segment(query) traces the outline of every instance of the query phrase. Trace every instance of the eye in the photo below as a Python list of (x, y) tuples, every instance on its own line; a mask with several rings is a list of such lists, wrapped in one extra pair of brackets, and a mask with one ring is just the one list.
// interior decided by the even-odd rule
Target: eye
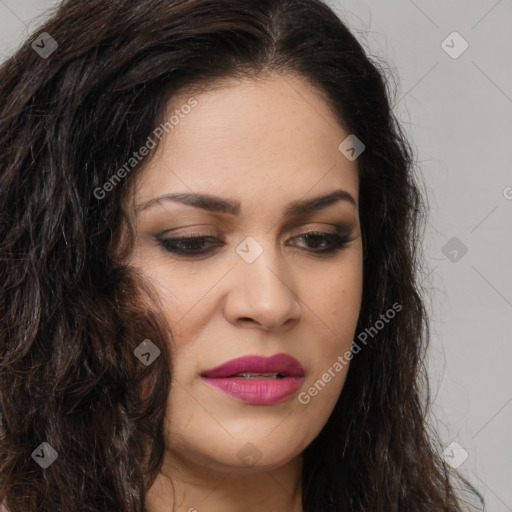
[(205, 247), (205, 243), (210, 243), (219, 246), (224, 244), (219, 239), (214, 236), (208, 235), (202, 235), (193, 234), (174, 238), (163, 238), (157, 237), (158, 243), (168, 252), (180, 255), (190, 255), (188, 256), (202, 255), (213, 251), (213, 247)]
[(334, 233), (312, 230), (295, 237), (295, 238), (307, 240), (312, 246), (310, 249), (318, 249), (319, 246), (323, 244), (324, 248), (320, 250), (315, 250), (311, 252), (323, 254), (336, 252), (342, 250), (348, 243), (351, 238), (347, 235), (341, 235)]
[[(185, 236), (173, 238), (168, 238), (156, 237), (157, 242), (168, 252), (178, 255), (191, 257), (204, 255), (213, 252), (215, 248), (224, 245), (224, 242), (218, 238), (210, 235), (191, 234)], [(305, 240), (309, 246), (305, 250), (308, 252), (319, 254), (330, 254), (343, 250), (350, 240), (349, 235), (341, 235), (334, 233), (311, 230), (291, 239)]]

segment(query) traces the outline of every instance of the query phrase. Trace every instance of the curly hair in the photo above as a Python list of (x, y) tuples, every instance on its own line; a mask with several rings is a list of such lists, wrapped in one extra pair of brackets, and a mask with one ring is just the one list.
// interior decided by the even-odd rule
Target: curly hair
[[(358, 158), (360, 216), (363, 241), (363, 297), (357, 332), (373, 325), (395, 301), (403, 308), (353, 359), (340, 398), (320, 435), (303, 451), (303, 511), (458, 512), (467, 502), (466, 492), (484, 502), (478, 491), (443, 459), (439, 436), (429, 423), (430, 399), (425, 363), (429, 337), (429, 323), (421, 292), (421, 238), (426, 206), (417, 183), (412, 149), (391, 108), (391, 92), (382, 67), (371, 57), (330, 7), (318, 0), (68, 0), (55, 7), (50, 16), (0, 68), (0, 282), (0, 400), (2, 423), (0, 442), (0, 500), (14, 512), (143, 512), (145, 497), (161, 466), (164, 450), (163, 425), (172, 372), (171, 335), (154, 292), (142, 276), (121, 262), (133, 246), (133, 226), (122, 246), (119, 233), (130, 217), (123, 203), (147, 163), (147, 159), (126, 175), (103, 199), (93, 192), (107, 182), (164, 118), (167, 101), (182, 90), (201, 91), (235, 77), (255, 78), (269, 71), (296, 73), (313, 85), (328, 102), (341, 125), (364, 142), (366, 149)], [(147, 337), (161, 350), (162, 357), (146, 368), (134, 355), (134, 349)], [(45, 441), (59, 456), (46, 470), (35, 464), (32, 454)], [(59, 45), (50, 55), (41, 56), (30, 43), (46, 31)], [(463, 484), (459, 496), (455, 480)]]

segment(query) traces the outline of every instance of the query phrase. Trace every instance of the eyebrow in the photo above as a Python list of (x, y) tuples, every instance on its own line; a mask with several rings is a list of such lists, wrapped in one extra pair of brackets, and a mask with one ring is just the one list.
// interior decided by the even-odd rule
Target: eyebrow
[[(156, 197), (138, 206), (136, 211), (141, 211), (150, 207), (163, 201), (172, 201), (210, 211), (234, 215), (239, 215), (242, 206), (238, 200), (230, 199), (203, 193), (173, 193)], [(305, 214), (323, 209), (332, 205), (340, 201), (344, 201), (348, 202), (357, 208), (357, 203), (353, 196), (345, 190), (338, 189), (326, 194), (305, 200), (296, 200), (291, 202), (284, 211), (284, 217), (291, 217)]]

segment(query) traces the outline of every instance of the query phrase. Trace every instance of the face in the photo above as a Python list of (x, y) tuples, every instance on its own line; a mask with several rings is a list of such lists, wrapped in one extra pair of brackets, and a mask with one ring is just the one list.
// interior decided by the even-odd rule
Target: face
[[(167, 410), (166, 434), (167, 450), (174, 458), (210, 468), (242, 468), (252, 464), (271, 470), (295, 460), (321, 431), (334, 407), (344, 384), (349, 364), (341, 365), (338, 358), (351, 348), (361, 304), (362, 292), (362, 248), (358, 208), (358, 162), (347, 159), (337, 147), (350, 134), (343, 130), (321, 95), (299, 76), (273, 74), (261, 81), (235, 81), (207, 93), (173, 98), (167, 119), (178, 109), (181, 115), (164, 137), (141, 175), (133, 201), (138, 237), (129, 264), (140, 269), (157, 290), (172, 332), (169, 342), (175, 366)], [(227, 362), (246, 356), (261, 356), (245, 359), (212, 371)], [(322, 195), (327, 199), (311, 202)]]

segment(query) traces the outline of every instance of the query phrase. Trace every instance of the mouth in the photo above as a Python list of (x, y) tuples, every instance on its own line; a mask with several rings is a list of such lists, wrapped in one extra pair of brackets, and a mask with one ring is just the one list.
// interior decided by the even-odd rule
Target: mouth
[(236, 377), (250, 379), (268, 378), (272, 378), (279, 379), (284, 378), (288, 375), (286, 375), (282, 373), (254, 373), (244, 372), (246, 373), (241, 373), (231, 376), (232, 377)]
[(233, 398), (243, 402), (255, 405), (270, 405), (279, 403), (291, 397), (301, 384), (304, 376), (304, 371), (300, 362), (296, 359), (283, 353), (268, 357), (256, 355), (252, 356), (246, 356), (228, 361), (214, 368), (204, 372), (200, 375), (203, 380), (217, 389)]
[(245, 356), (228, 361), (212, 369), (206, 371), (201, 374), (202, 377), (211, 378), (225, 378), (229, 377), (252, 378), (270, 378), (303, 377), (304, 373), (303, 367), (298, 360), (287, 354), (280, 353), (271, 357), (267, 357), (256, 355)]

